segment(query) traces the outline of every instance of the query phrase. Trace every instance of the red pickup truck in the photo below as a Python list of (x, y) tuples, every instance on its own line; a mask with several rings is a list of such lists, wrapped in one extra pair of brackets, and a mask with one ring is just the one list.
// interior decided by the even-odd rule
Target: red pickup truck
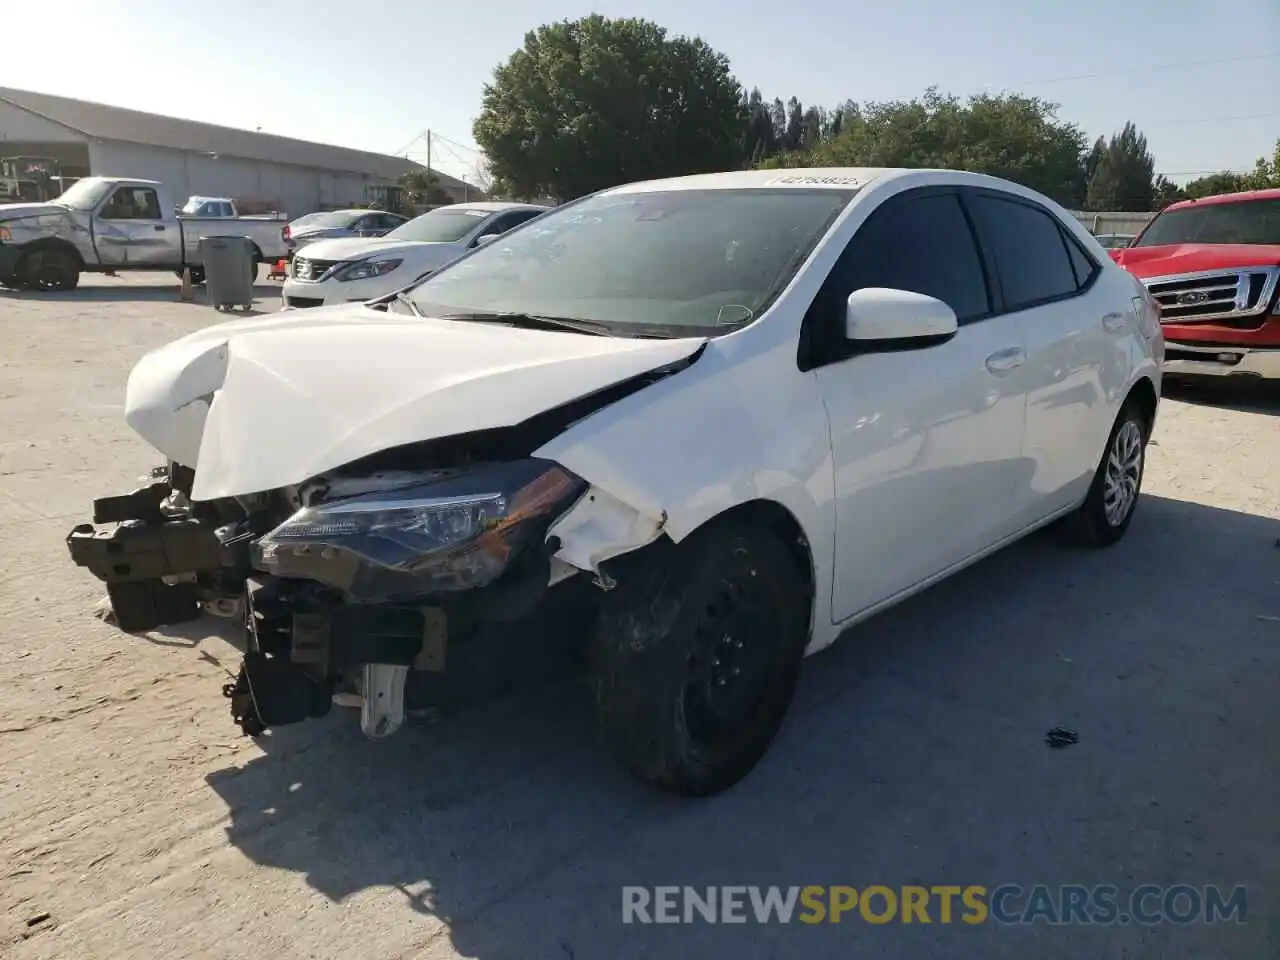
[(1280, 380), (1280, 305), (1277, 292), (1280, 285), (1280, 189), (1264, 189), (1174, 203), (1155, 216), (1128, 247), (1109, 251), (1114, 260), (1142, 281), (1159, 305), (1166, 348), (1164, 373), (1171, 376), (1186, 375), (1246, 376)]

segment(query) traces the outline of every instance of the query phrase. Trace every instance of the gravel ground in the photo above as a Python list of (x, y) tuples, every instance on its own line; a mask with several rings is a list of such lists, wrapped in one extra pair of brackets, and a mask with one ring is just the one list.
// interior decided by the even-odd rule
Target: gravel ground
[[(1165, 400), (1150, 455), (1145, 497), (1127, 539), (1097, 555), (1035, 536), (870, 622), (810, 662), (788, 725), (761, 768), (737, 790), (707, 803), (681, 803), (650, 792), (619, 774), (592, 738), (589, 704), (571, 679), (378, 744), (365, 741), (350, 710), (252, 742), (237, 736), (219, 689), (237, 656), (212, 624), (135, 639), (94, 619), (101, 585), (70, 563), (62, 538), (98, 495), (126, 490), (154, 459), (121, 421), (124, 377), (143, 351), (220, 318), (204, 305), (178, 302), (172, 278), (93, 279), (73, 295), (0, 294), (0, 503), (5, 576), (0, 581), (0, 954), (15, 960), (357, 957), (364, 960), (452, 957), (534, 960), (713, 957), (1103, 958), (1280, 957), (1280, 548), (1280, 401), (1210, 393)], [(841, 924), (623, 926), (623, 884), (954, 884), (1248, 885), (1246, 925), (1071, 925), (867, 924), (852, 914)], [(1078, 730), (1078, 744), (1047, 750), (1045, 732), (1058, 725)], [(263, 286), (261, 309), (274, 310), (278, 293)]]

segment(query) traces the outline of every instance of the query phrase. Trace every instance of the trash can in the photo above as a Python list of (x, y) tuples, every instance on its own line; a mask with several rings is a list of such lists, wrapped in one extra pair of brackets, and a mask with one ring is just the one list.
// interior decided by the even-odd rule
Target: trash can
[(253, 286), (256, 278), (257, 268), (250, 239), (242, 236), (211, 236), (199, 238), (199, 251), (204, 270), (208, 302), (218, 310), (222, 311), (238, 306), (247, 311), (253, 307)]

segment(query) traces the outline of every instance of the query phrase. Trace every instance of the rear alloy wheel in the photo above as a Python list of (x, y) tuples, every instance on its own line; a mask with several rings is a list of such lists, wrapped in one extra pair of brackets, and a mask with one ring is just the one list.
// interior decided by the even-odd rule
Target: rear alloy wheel
[(732, 787), (753, 769), (779, 730), (794, 692), (809, 628), (809, 592), (795, 560), (776, 536), (763, 528), (722, 525), (708, 529), (664, 553), (660, 550), (619, 576), (619, 585), (602, 606), (592, 653), (596, 696), (604, 739), (615, 757), (634, 775), (663, 789), (689, 796), (710, 796)]
[(1064, 528), (1073, 540), (1091, 546), (1104, 547), (1118, 542), (1127, 530), (1137, 506), (1144, 472), (1148, 425), (1145, 417), (1137, 405), (1128, 402), (1121, 411), (1110, 435), (1104, 456), (1097, 470), (1086, 499), (1077, 512), (1066, 518)]

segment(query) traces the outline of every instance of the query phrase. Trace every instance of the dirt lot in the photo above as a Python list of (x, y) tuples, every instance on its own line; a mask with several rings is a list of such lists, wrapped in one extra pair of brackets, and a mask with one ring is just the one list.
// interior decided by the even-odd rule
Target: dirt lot
[[(1071, 551), (1036, 536), (868, 624), (810, 663), (789, 723), (764, 764), (740, 789), (709, 803), (683, 804), (646, 791), (617, 772), (592, 737), (589, 706), (572, 680), (377, 744), (363, 740), (352, 711), (277, 732), (259, 745), (238, 736), (219, 691), (236, 653), (208, 627), (135, 639), (93, 618), (100, 585), (70, 563), (62, 538), (98, 495), (125, 490), (154, 460), (121, 421), (124, 377), (142, 352), (219, 317), (142, 278), (92, 281), (72, 296), (0, 296), (0, 503), (4, 572), (0, 587), (0, 955), (23, 960), (358, 957), (362, 960), (423, 958), (842, 957), (1216, 957), (1280, 957), (1280, 402), (1165, 401), (1151, 452), (1145, 497), (1127, 540), (1104, 554)], [(838, 926), (622, 926), (622, 884), (1004, 884), (1247, 884), (1246, 926), (869, 925), (853, 917)], [(1049, 751), (1044, 734), (1058, 724), (1079, 730), (1078, 745)]]

